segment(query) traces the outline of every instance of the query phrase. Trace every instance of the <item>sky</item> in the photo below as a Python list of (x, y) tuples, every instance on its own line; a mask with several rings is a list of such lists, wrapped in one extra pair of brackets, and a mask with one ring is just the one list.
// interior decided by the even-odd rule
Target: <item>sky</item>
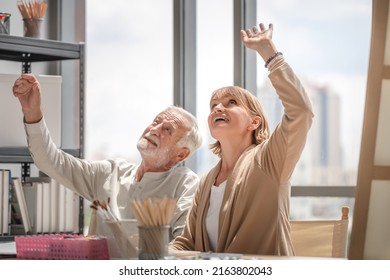
[(143, 130), (156, 114), (172, 103), (172, 84), (170, 76), (173, 70), (171, 49), (172, 43), (172, 11), (170, 1), (161, 0), (157, 1), (124, 1), (114, 0), (111, 5), (96, 0), (87, 2), (87, 38), (86, 42), (87, 54), (87, 117), (87, 153), (95, 155), (97, 151), (103, 151), (114, 157), (119, 153), (128, 157), (133, 156), (136, 152), (135, 145)]
[(297, 0), (279, 1), (259, 1), (258, 10), (259, 18), (264, 18), (265, 23), (272, 21), (275, 27), (274, 38), (282, 47), (287, 55), (291, 53), (291, 62), (298, 71), (302, 67), (308, 72), (320, 74), (328, 73), (339, 74), (360, 74), (366, 70), (368, 56), (362, 58), (362, 53), (368, 54), (367, 44), (371, 27), (371, 1), (363, 0), (345, 0), (341, 1), (333, 0), (323, 1)]
[[(135, 160), (137, 152), (135, 148), (136, 142), (149, 121), (161, 110), (172, 103), (172, 39), (172, 0), (166, 0), (112, 0), (110, 6), (101, 0), (87, 1), (87, 64), (86, 153), (87, 157), (124, 156)], [(345, 150), (352, 157), (356, 157), (350, 161), (356, 164), (357, 158), (356, 145), (360, 144), (360, 132), (361, 128), (368, 60), (371, 17), (371, 0), (329, 0), (325, 1), (295, 0), (258, 0), (257, 10), (259, 22), (274, 23), (274, 40), (288, 61), (300, 78), (331, 87), (333, 91), (340, 95), (343, 105), (342, 116), (343, 140)], [(198, 0), (197, 21), (200, 36), (198, 46), (199, 57), (198, 66), (203, 72), (198, 74), (202, 84), (198, 86), (199, 96), (205, 96), (203, 109), (199, 111), (199, 119), (207, 119), (208, 97), (212, 90), (218, 85), (232, 80), (231, 58), (232, 46), (225, 42), (232, 37), (226, 33), (231, 32), (232, 0)], [(259, 81), (267, 77), (261, 61), (258, 71)]]

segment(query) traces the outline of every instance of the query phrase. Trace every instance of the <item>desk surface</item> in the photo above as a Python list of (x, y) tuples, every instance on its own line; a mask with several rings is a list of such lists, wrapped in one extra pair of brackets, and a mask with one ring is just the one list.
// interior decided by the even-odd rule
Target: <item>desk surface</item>
[(236, 260), (240, 259), (247, 260), (258, 260), (262, 259), (267, 260), (306, 260), (310, 259), (313, 260), (336, 259), (334, 258), (330, 258), (306, 256), (283, 256), (261, 255), (235, 254), (223, 253), (203, 253), (195, 251), (186, 251), (170, 250), (169, 253), (170, 256), (175, 257), (179, 259), (206, 259), (229, 260)]
[[(287, 256), (251, 255), (239, 254), (217, 253), (203, 253), (195, 251), (186, 251), (170, 250), (169, 254), (172, 258), (183, 259), (209, 259), (232, 260), (238, 259), (251, 260), (261, 259), (268, 260), (289, 260), (310, 259), (312, 260), (317, 259), (322, 260), (331, 258), (315, 257)], [(0, 259), (16, 259), (16, 244), (14, 240), (9, 242), (0, 242)]]

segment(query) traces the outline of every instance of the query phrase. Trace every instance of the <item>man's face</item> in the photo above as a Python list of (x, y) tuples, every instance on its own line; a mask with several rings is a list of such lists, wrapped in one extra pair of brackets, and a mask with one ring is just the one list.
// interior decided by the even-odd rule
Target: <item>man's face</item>
[(176, 112), (168, 110), (157, 115), (153, 122), (147, 127), (138, 142), (137, 147), (143, 158), (153, 159), (156, 163), (157, 166), (161, 166), (170, 162), (175, 159), (177, 149), (176, 144), (181, 138), (186, 131), (186, 122), (185, 118)]

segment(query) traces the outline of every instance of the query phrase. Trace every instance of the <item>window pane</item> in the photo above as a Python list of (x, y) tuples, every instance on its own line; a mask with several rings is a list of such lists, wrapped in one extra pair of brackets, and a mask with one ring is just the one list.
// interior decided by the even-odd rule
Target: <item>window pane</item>
[(207, 120), (209, 112), (209, 101), (212, 92), (218, 88), (233, 84), (233, 4), (232, 0), (197, 0), (197, 81), (196, 85), (197, 89), (197, 113), (199, 124), (203, 137), (203, 144), (198, 152), (197, 173), (201, 175), (210, 170), (218, 161), (218, 157), (209, 150), (208, 145), (214, 143), (214, 139), (212, 139), (208, 129)]
[(291, 207), (290, 218), (294, 220), (295, 219), (340, 219), (341, 215), (341, 209), (345, 206), (349, 207), (349, 214), (350, 224), (352, 223), (353, 217), (354, 202), (355, 200), (354, 198), (346, 197), (291, 197)]
[[(267, 24), (274, 23), (274, 40), (277, 44), (278, 50), (282, 52), (303, 83), (313, 103), (315, 117), (310, 131), (305, 149), (293, 175), (292, 185), (356, 185), (358, 160), (359, 156), (369, 53), (371, 22), (371, 1), (367, 0), (330, 1), (326, 0), (313, 1), (297, 0), (288, 2), (281, 0), (269, 1), (257, 0), (258, 18)], [(266, 77), (263, 61), (259, 61), (258, 95), (264, 104), (273, 128), (279, 121), (283, 110)]]
[(136, 143), (147, 125), (151, 122), (155, 115), (173, 103), (173, 5), (172, 0), (148, 0), (136, 1), (116, 0), (110, 6), (101, 0), (87, 1), (87, 37), (86, 44), (87, 66), (86, 105), (86, 149), (85, 153), (87, 159), (96, 159), (122, 157), (137, 163), (140, 159), (136, 147)]

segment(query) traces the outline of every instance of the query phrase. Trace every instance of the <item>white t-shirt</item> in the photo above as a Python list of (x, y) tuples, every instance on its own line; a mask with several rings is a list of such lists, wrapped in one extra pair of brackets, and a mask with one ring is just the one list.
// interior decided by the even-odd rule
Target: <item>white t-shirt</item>
[(213, 251), (215, 251), (217, 246), (218, 238), (219, 216), (221, 205), (223, 198), (226, 185), (226, 181), (225, 181), (219, 185), (221, 186), (212, 186), (211, 190), (210, 199), (210, 203), (207, 214), (206, 219), (206, 226), (207, 232), (209, 237), (210, 245)]

